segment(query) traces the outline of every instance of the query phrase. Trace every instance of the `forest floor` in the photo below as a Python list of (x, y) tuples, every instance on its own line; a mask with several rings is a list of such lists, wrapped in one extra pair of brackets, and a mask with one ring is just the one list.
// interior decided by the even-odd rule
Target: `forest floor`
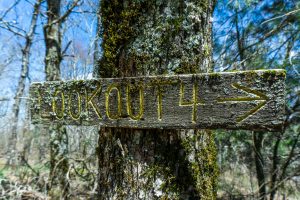
[[(44, 200), (48, 199), (46, 187), (49, 177), (49, 162), (47, 162), (49, 156), (46, 150), (41, 161), (39, 158), (37, 145), (38, 147), (39, 142), (33, 142), (31, 151), (26, 153), (26, 162), (22, 162), (22, 164), (17, 166), (6, 166), (7, 161), (6, 156), (2, 149), (0, 149), (0, 200), (5, 199), (21, 199), (26, 197), (30, 197), (33, 199)], [(243, 199), (256, 199), (257, 189), (256, 174), (253, 174), (253, 169), (249, 170), (247, 166), (238, 164), (236, 163), (225, 169), (220, 166), (220, 174), (218, 192), (218, 199), (226, 200)], [(70, 177), (69, 181), (72, 194), (72, 199), (86, 199), (95, 193), (96, 189), (96, 177), (95, 175), (97, 171), (95, 163), (95, 159), (91, 159), (88, 157), (83, 159), (82, 155), (75, 151), (70, 154), (70, 165), (75, 168), (70, 169)], [(300, 181), (290, 181), (285, 184), (285, 188), (277, 192), (276, 199), (280, 199), (298, 200), (300, 196), (299, 185), (294, 185)], [(83, 167), (82, 163), (82, 159), (88, 164)], [(90, 152), (90, 157), (95, 157), (94, 152)], [(91, 143), (91, 147), (96, 144)], [(82, 174), (78, 174), (79, 171)]]
[[(46, 194), (46, 184), (48, 180), (49, 171), (46, 166), (38, 165), (32, 167), (39, 171), (39, 177), (27, 166), (19, 167), (9, 167), (3, 168), (5, 161), (4, 159), (0, 159), (0, 199), (22, 199), (29, 196), (41, 200), (49, 199)], [(257, 199), (253, 197), (253, 195), (257, 189), (255, 183), (255, 177), (249, 175), (244, 170), (237, 170), (227, 171), (221, 174), (218, 191), (218, 199), (228, 200), (241, 199)], [(286, 190), (278, 192), (276, 199), (281, 199), (298, 200), (300, 195), (295, 186), (290, 183), (286, 185)], [(72, 199), (85, 199), (89, 194), (86, 190), (86, 183), (77, 179), (73, 179), (73, 186), (77, 188), (76, 194), (74, 193)]]

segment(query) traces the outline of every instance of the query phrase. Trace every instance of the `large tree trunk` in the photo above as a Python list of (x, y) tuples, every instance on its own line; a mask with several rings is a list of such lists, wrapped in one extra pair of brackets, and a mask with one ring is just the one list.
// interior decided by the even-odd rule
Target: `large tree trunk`
[[(111, 77), (150, 75), (173, 73), (188, 73), (207, 72), (211, 71), (212, 62), (211, 51), (211, 21), (213, 9), (215, 2), (210, 0), (198, 1), (194, 0), (190, 1), (176, 0), (157, 1), (101, 0), (101, 27), (100, 31), (103, 37), (103, 55), (98, 63), (96, 71), (99, 76), (104, 78)], [(144, 130), (113, 128), (102, 128), (99, 132), (99, 144), (97, 153), (99, 161), (99, 199), (216, 199), (216, 180), (218, 172), (216, 164), (216, 149), (214, 141), (214, 134), (210, 131), (191, 130), (187, 131), (173, 130)]]
[[(66, 200), (69, 188), (69, 184), (66, 177), (69, 167), (67, 156), (68, 150), (68, 138), (65, 126), (59, 125), (50, 125), (49, 129), (50, 141), (50, 169), (49, 182), (47, 188), (49, 195), (54, 199), (62, 198)], [(45, 60), (46, 81), (55, 81), (60, 80), (60, 64), (62, 59), (61, 52), (61, 23), (60, 16), (61, 0), (47, 0), (47, 16), (48, 18), (47, 23), (44, 28), (44, 33), (46, 49)]]

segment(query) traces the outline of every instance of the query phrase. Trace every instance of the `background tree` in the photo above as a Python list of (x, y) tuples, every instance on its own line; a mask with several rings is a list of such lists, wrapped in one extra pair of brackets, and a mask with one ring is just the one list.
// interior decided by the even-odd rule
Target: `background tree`
[[(62, 55), (62, 49), (61, 40), (62, 36), (61, 31), (61, 26), (64, 21), (68, 16), (80, 0), (75, 0), (65, 13), (61, 15), (61, 0), (47, 0), (47, 23), (44, 27), (44, 33), (46, 50), (45, 57), (45, 63), (46, 81), (57, 81), (61, 79), (60, 70), (60, 65), (63, 58)], [(69, 188), (69, 184), (66, 176), (69, 169), (68, 155), (68, 137), (65, 126), (59, 125), (52, 125), (49, 127), (50, 141), (50, 180), (48, 184), (48, 188), (50, 196), (54, 198), (68, 198)]]
[(25, 44), (22, 46), (21, 51), (22, 55), (21, 62), (21, 73), (18, 82), (17, 90), (14, 98), (14, 102), (12, 108), (13, 115), (12, 118), (12, 122), (11, 137), (9, 140), (9, 148), (7, 152), (9, 156), (7, 162), (8, 165), (16, 165), (18, 156), (16, 147), (17, 143), (17, 132), (19, 116), (19, 112), (21, 104), (22, 98), (23, 97), (26, 83), (26, 78), (28, 78), (28, 72), (29, 68), (32, 43), (34, 38), (36, 26), (37, 26), (37, 19), (39, 15), (40, 10), (41, 0), (37, 0), (33, 7), (33, 12), (31, 17), (31, 21), (29, 25), (29, 30), (24, 30), (21, 28), (16, 26), (9, 22), (6, 22), (5, 19), (6, 15), (13, 9), (15, 8), (20, 1), (15, 1), (2, 15), (0, 18), (1, 22), (3, 28), (17, 36), (25, 40)]
[[(299, 125), (299, 114), (297, 111), (299, 107), (299, 68), (299, 37), (299, 2), (294, 1), (276, 0), (271, 2), (265, 1), (231, 1), (230, 3), (219, 0), (216, 13), (224, 17), (215, 22), (215, 53), (216, 57), (215, 70), (220, 71), (247, 69), (245, 70), (275, 68), (282, 68), (287, 70), (287, 107), (286, 130), (281, 133), (254, 133), (252, 138), (248, 132), (227, 135), (229, 141), (231, 137), (236, 137), (245, 143), (242, 152), (235, 154), (240, 156), (252, 154), (254, 159), (248, 159), (243, 160), (247, 165), (250, 171), (255, 171), (258, 185), (251, 195), (264, 199), (274, 199), (278, 193), (286, 193), (284, 189), (284, 185), (290, 182), (291, 178), (296, 176), (298, 167), (300, 163), (296, 161), (299, 154)], [(231, 149), (237, 148), (239, 143), (233, 143), (229, 142)], [(222, 146), (220, 151), (225, 150)]]

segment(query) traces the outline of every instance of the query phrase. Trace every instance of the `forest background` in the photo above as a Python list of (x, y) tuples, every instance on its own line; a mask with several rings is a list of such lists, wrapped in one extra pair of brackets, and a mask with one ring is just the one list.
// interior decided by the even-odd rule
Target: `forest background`
[[(299, 199), (300, 195), (300, 48), (300, 2), (295, 0), (274, 0), (268, 1), (248, 0), (232, 1), (218, 0), (211, 21), (213, 25), (213, 64), (215, 72), (263, 69), (285, 69), (287, 78), (285, 131), (281, 133), (271, 133), (263, 132), (254, 134), (250, 131), (237, 131), (217, 130), (215, 139), (218, 150), (217, 160), (220, 172), (218, 187), (218, 199), (255, 199), (262, 195), (271, 199), (280, 198)], [(28, 107), (29, 100), (28, 91), (30, 83), (46, 81), (45, 62), (45, 28), (47, 24), (47, 6), (46, 1), (32, 0), (0, 0), (0, 138), (0, 198), (18, 198), (25, 195), (43, 198), (47, 197), (48, 184), (54, 179), (50, 172), (49, 135), (44, 126), (33, 126), (30, 122)], [(74, 1), (62, 0), (61, 7), (62, 56), (60, 73), (63, 80), (88, 79), (93, 78), (93, 70), (97, 60), (101, 57), (101, 45), (102, 37), (99, 30), (99, 1), (95, 0)], [(68, 192), (71, 197), (84, 198), (96, 193), (97, 165), (95, 148), (97, 144), (97, 127), (83, 127), (67, 126), (68, 149), (67, 154), (69, 165), (67, 180), (70, 188)]]

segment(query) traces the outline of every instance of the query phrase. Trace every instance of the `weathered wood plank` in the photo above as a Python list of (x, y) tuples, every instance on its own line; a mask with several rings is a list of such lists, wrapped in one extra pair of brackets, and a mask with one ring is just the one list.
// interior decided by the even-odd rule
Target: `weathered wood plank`
[(80, 81), (33, 83), (30, 88), (31, 102), (31, 117), (33, 123), (59, 123), (73, 125), (100, 125), (112, 127), (153, 128), (196, 128), (215, 129), (219, 128), (230, 129), (244, 129), (277, 131), (283, 129), (285, 98), (285, 72), (281, 70), (259, 70), (255, 71), (233, 72), (164, 76), (104, 79)]

